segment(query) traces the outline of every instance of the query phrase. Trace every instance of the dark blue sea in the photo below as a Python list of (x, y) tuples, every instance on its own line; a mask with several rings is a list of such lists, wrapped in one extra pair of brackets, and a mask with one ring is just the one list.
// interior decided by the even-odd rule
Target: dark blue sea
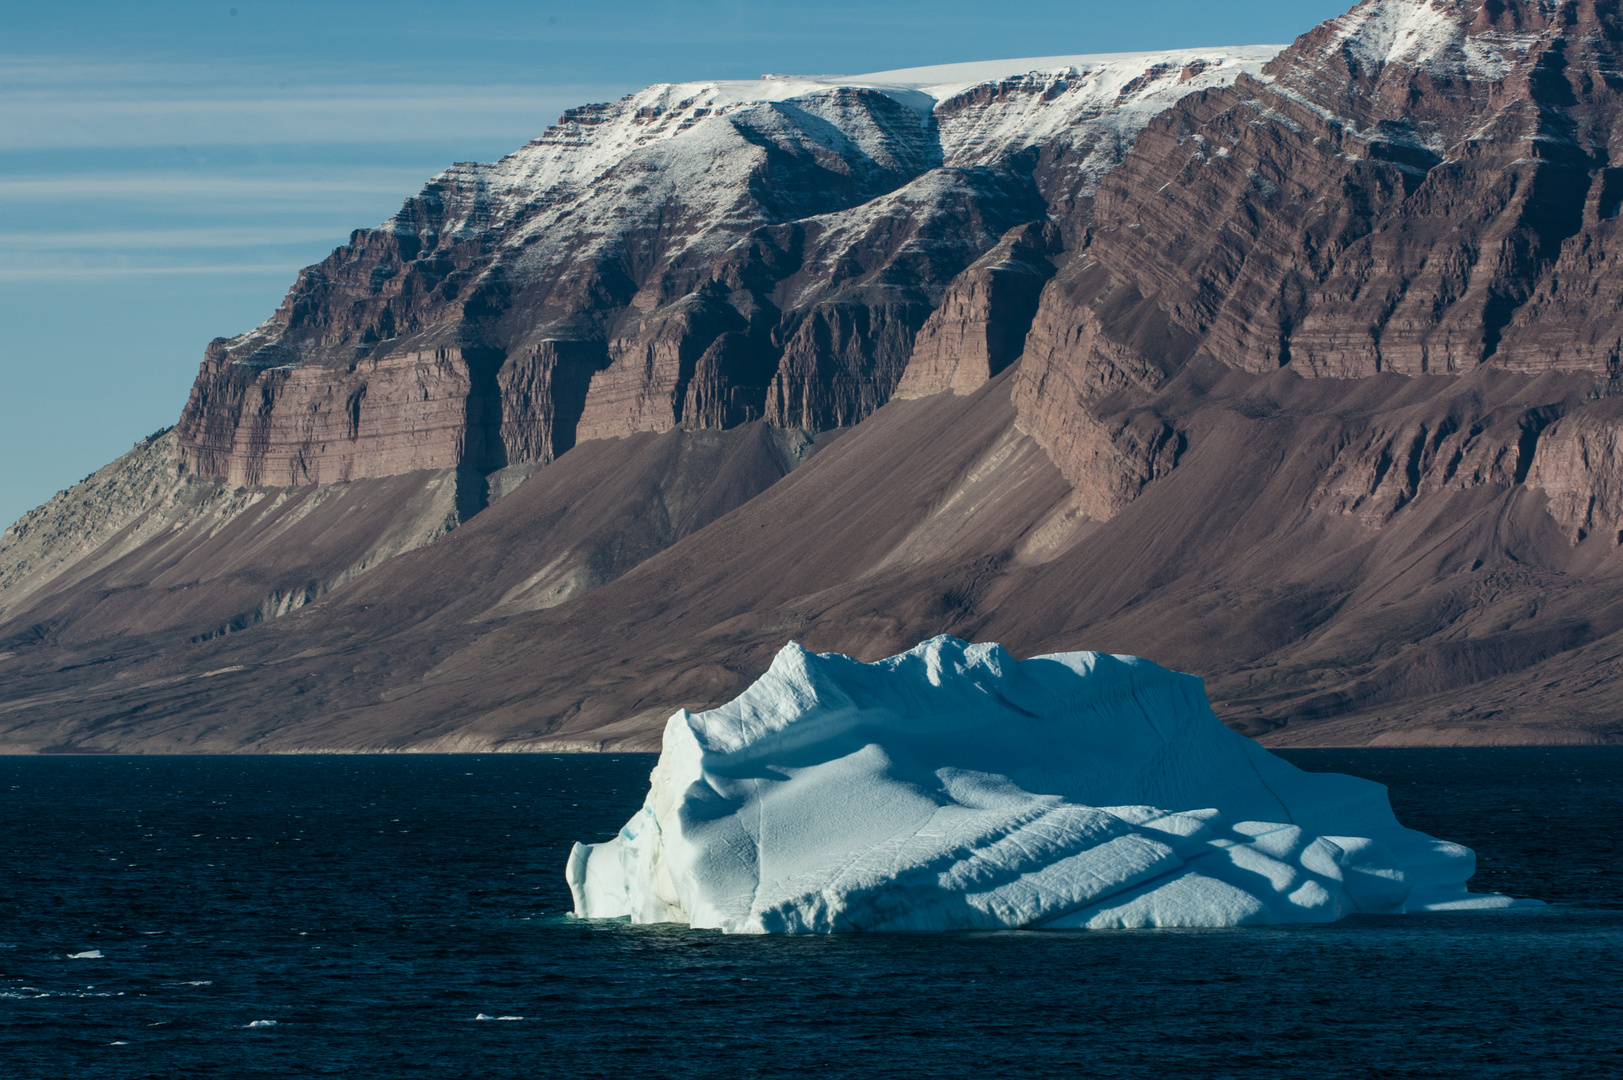
[(1306, 769), (1350, 772), (1387, 783), (1402, 821), (1478, 850), (1480, 888), (1545, 899), (1550, 906), (1501, 912), (1358, 918), (1314, 928), (768, 939), (573, 921), (561, 870), (571, 841), (607, 839), (643, 800), (650, 756), (0, 757), (0, 1078), (605, 1077), (1598, 1077), (1623, 1075), (1623, 748), (1296, 751), (1285, 755)]

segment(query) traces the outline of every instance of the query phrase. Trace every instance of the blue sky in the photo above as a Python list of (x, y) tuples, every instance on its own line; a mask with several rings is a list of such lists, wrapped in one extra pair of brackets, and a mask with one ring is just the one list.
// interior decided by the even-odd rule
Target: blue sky
[(455, 160), (493, 160), (533, 138), (567, 106), (617, 97), (653, 82), (795, 73), (849, 73), (990, 58), (1287, 41), (1347, 7), (1351, 0), (976, 2), (879, 2), (864, 4), (623, 2), (608, 4), (339, 0), (6, 4), (0, 11), (0, 457), (0, 525), (5, 525), (177, 418), (208, 339), (249, 329), (271, 313), (300, 267), (318, 260), (357, 227), (376, 225), (436, 171)]

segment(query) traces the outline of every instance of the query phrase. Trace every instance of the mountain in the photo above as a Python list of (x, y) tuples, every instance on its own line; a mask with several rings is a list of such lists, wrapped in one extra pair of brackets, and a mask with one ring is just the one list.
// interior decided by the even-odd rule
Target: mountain
[(758, 676), (787, 638), (873, 660), (939, 633), (1004, 643), (1019, 655), (1085, 649), (1131, 653), (1204, 676), (1220, 718), (1272, 745), (1619, 741), (1623, 615), (1622, 295), (1613, 262), (1623, 170), (1610, 164), (1623, 88), (1620, 4), (1547, 0), (1368, 0), (1288, 46), (1046, 58), (829, 78), (661, 86), (576, 111), (502, 162), (449, 168), (391, 218), (303, 272), (274, 316), (247, 334), (211, 343), (178, 424), (25, 517), (0, 537), (0, 747), (24, 750), (546, 749), (651, 746), (666, 715), (723, 702)]
[(1065, 57), (885, 73), (832, 81), (765, 76), (760, 82), (656, 86), (615, 103), (572, 110), (538, 139), (493, 165), (463, 164), (443, 172), (380, 229), (360, 231), (323, 263), (305, 270), (274, 317), (248, 334), (212, 343), (177, 429), (182, 463), (192, 472), (250, 485), (297, 485), (448, 468), (483, 474), (517, 463), (548, 462), (580, 441), (676, 428), (723, 429), (761, 418), (780, 428), (826, 429), (858, 422), (891, 397), (922, 325), (965, 269), (993, 250), (1011, 229), (1053, 217), (1072, 221), (1145, 122), (1187, 92), (1256, 71), (1274, 49), (1244, 49), (1127, 57)]

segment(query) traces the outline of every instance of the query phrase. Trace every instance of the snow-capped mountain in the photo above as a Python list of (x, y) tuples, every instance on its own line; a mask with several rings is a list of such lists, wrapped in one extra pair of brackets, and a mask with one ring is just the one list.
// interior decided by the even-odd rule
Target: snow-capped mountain
[(272, 319), (211, 347), (179, 423), (7, 529), (0, 544), (0, 748), (645, 748), (670, 712), (724, 702), (757, 675), (787, 638), (871, 660), (939, 633), (1004, 642), (1019, 655), (1092, 649), (1141, 655), (1204, 676), (1223, 720), (1279, 743), (1616, 741), (1623, 631), (1623, 6), (1616, 0), (1367, 0), (1284, 47), (1039, 58), (859, 75), (656, 86), (614, 103), (581, 107), (501, 162), (448, 168), (391, 218), (303, 272)]
[(495, 164), (459, 164), (439, 175), (379, 229), (359, 231), (326, 261), (305, 271), (276, 315), (249, 335), (214, 343), (179, 430), (194, 469), (244, 482), (303, 483), (448, 467), (486, 469), (554, 457), (578, 440), (684, 426), (723, 427), (763, 416), (782, 426), (820, 429), (859, 421), (893, 393), (917, 333), (954, 278), (1016, 226), (1047, 217), (1079, 227), (1095, 189), (1152, 117), (1183, 96), (1256, 73), (1278, 47), (996, 61), (863, 75), (658, 85), (614, 103), (573, 109), (539, 138)]

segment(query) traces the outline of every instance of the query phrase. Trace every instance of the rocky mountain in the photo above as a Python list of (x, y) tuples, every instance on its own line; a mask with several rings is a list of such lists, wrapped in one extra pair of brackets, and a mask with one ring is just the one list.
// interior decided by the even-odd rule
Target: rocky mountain
[(820, 430), (858, 422), (891, 397), (919, 330), (955, 279), (1012, 229), (1052, 217), (1073, 222), (1145, 123), (1181, 95), (1258, 71), (1273, 49), (1231, 49), (1126, 57), (1067, 57), (895, 72), (838, 80), (765, 77), (758, 83), (663, 84), (611, 104), (573, 109), (540, 137), (497, 163), (454, 165), (380, 228), (360, 231), (324, 262), (303, 272), (274, 317), (245, 336), (212, 342), (176, 431), (188, 470), (248, 485), (317, 483), (447, 468), (483, 474), (512, 464), (549, 461), (579, 441), (676, 428), (721, 429), (763, 418), (777, 427)]
[(1017, 654), (1085, 648), (1134, 653), (1204, 676), (1224, 720), (1271, 743), (1590, 742), (1623, 740), (1614, 670), (1623, 660), (1622, 280), (1610, 254), (1623, 200), (1620, 4), (1566, 0), (1368, 0), (1287, 46), (1052, 58), (828, 78), (665, 86), (576, 111), (502, 162), (449, 168), (391, 218), (303, 272), (274, 316), (248, 334), (211, 343), (179, 423), (15, 524), (0, 540), (0, 747), (17, 750), (514, 749), (649, 746), (671, 710), (719, 703), (753, 679), (787, 638), (872, 659), (939, 632), (1006, 643)]

